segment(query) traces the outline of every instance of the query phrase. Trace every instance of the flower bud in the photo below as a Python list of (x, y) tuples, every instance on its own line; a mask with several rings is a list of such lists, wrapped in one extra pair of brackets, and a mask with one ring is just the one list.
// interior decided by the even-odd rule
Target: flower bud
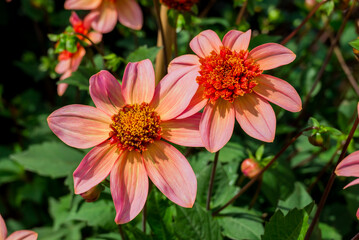
[(309, 141), (312, 145), (317, 146), (323, 146), (323, 141), (324, 141), (322, 136), (320, 135), (322, 134), (317, 133), (309, 137), (308, 138)]
[(99, 197), (101, 193), (104, 189), (105, 188), (101, 185), (97, 185), (84, 193), (80, 194), (83, 199), (87, 202), (92, 202), (96, 201)]
[(250, 158), (248, 158), (244, 160), (241, 165), (241, 170), (244, 175), (250, 178), (252, 178), (256, 176), (261, 170), (262, 169), (260, 165), (254, 160)]

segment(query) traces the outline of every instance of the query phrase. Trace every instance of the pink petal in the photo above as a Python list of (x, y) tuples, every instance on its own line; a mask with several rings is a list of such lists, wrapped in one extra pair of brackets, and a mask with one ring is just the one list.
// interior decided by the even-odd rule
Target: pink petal
[(85, 47), (80, 46), (75, 54), (72, 56), (71, 61), (71, 71), (74, 72), (77, 70), (82, 60), (86, 53), (85, 49), (83, 48)]
[[(102, 34), (98, 32), (93, 31), (88, 34), (88, 38), (92, 40), (91, 41), (95, 44), (96, 44), (102, 41)], [(90, 42), (89, 44), (91, 45), (92, 43)]]
[(161, 120), (167, 120), (175, 118), (185, 110), (189, 104), (192, 98), (196, 92), (198, 85), (195, 78), (199, 75), (197, 67), (191, 68), (193, 69), (185, 68), (179, 69), (168, 74), (160, 81), (156, 88), (154, 98), (151, 104), (156, 110), (156, 112), (160, 114)]
[(100, 5), (102, 0), (66, 0), (64, 5), (65, 9), (83, 10), (90, 10), (96, 8)]
[(276, 122), (276, 117), (274, 112), (272, 108), (268, 102), (259, 96), (255, 94), (245, 94), (244, 96), (236, 98), (234, 102), (234, 106), (236, 113), (236, 118), (238, 122), (244, 131), (250, 136), (259, 140), (267, 142), (272, 142), (275, 136)]
[(94, 75), (90, 78), (90, 85), (89, 89), (91, 97), (97, 108), (107, 113), (110, 117), (117, 113), (119, 108), (125, 105), (125, 101), (122, 95), (121, 85), (111, 73), (105, 70), (103, 70), (98, 73)]
[(137, 216), (143, 208), (147, 198), (149, 184), (146, 170), (143, 163), (141, 154), (135, 151), (127, 152), (123, 153), (119, 160), (115, 164), (111, 172), (111, 177), (110, 181), (111, 185), (111, 191), (116, 210), (116, 214), (115, 223), (120, 224), (127, 223)]
[(335, 171), (336, 175), (341, 176), (352, 176), (359, 177), (359, 151), (357, 151), (353, 153), (344, 158), (337, 166)]
[(300, 97), (296, 91), (290, 84), (283, 80), (269, 75), (265, 75), (263, 74), (255, 79), (259, 84), (253, 89), (255, 93), (259, 95), (265, 99), (289, 111), (294, 112), (299, 112), (302, 108), (302, 103)]
[(38, 236), (39, 235), (35, 232), (28, 230), (21, 230), (13, 233), (5, 240), (37, 240)]
[(175, 118), (178, 119), (183, 119), (193, 115), (194, 114), (198, 112), (207, 104), (208, 100), (209, 99), (203, 98), (203, 94), (204, 88), (200, 86), (199, 86), (195, 94), (191, 100), (188, 106), (180, 115)]
[(71, 66), (71, 58), (68, 59), (59, 61), (55, 68), (55, 72), (59, 74), (62, 74), (69, 70), (70, 70)]
[(89, 148), (99, 144), (109, 137), (110, 128), (109, 126), (112, 122), (110, 117), (100, 110), (94, 107), (75, 104), (63, 107), (53, 112), (47, 119), (49, 127), (54, 133), (57, 136), (68, 145), (77, 148)]
[(268, 43), (259, 46), (251, 50), (249, 54), (249, 57), (255, 60), (258, 65), (259, 63), (261, 71), (262, 70), (268, 70), (284, 65), (291, 63), (295, 58), (296, 56), (292, 51), (285, 47), (279, 44), (273, 43)]
[[(68, 86), (68, 84), (64, 83), (60, 83), (59, 85), (58, 83), (57, 90), (58, 96), (62, 96), (65, 92)], [(60, 80), (63, 80), (71, 76), (72, 75), (72, 71), (70, 70), (66, 71), (60, 78)]]
[(168, 68), (168, 73), (170, 73), (178, 69), (188, 67), (200, 66), (199, 60), (198, 56), (191, 54), (187, 54), (185, 55), (184, 55), (177, 57), (170, 62)]
[(125, 26), (135, 30), (139, 30), (142, 28), (143, 22), (143, 16), (142, 11), (138, 3), (134, 0), (117, 0), (116, 2), (118, 12), (118, 16), (119, 22)]
[(242, 50), (247, 50), (250, 42), (251, 34), (251, 30), (249, 30), (244, 33), (240, 31), (235, 30), (231, 30), (224, 36), (223, 41), (223, 45), (231, 50), (237, 51), (238, 52)]
[(69, 20), (72, 26), (74, 26), (80, 24), (82, 21), (78, 16), (76, 13), (77, 12), (72, 11), (71, 15)]
[(98, 32), (105, 33), (111, 32), (114, 29), (117, 22), (118, 14), (116, 8), (115, 2), (107, 0), (103, 0), (101, 4), (97, 9), (93, 10), (90, 14), (92, 14), (97, 15), (97, 16), (92, 23), (92, 28)]
[(107, 141), (93, 148), (82, 160), (80, 164), (73, 173), (74, 181), (75, 194), (81, 194), (89, 190), (97, 185), (101, 182), (108, 176), (112, 169), (117, 159), (119, 158), (120, 154), (118, 151), (116, 144), (109, 145), (111, 144)]
[(200, 33), (195, 37), (191, 40), (190, 45), (191, 49), (201, 58), (205, 58), (205, 57), (210, 55), (213, 50), (217, 53), (221, 52), (220, 51), (220, 47), (222, 46), (222, 43), (218, 36), (214, 31), (210, 30), (205, 30)]
[(4, 220), (1, 215), (0, 213), (0, 240), (5, 240), (7, 235), (7, 228)]
[(136, 104), (134, 103), (140, 104), (144, 102), (150, 103), (154, 95), (155, 87), (155, 79), (154, 70), (152, 64), (150, 60), (147, 59), (142, 61), (133, 63), (128, 63), (125, 70), (123, 77), (122, 86), (122, 92), (125, 100), (127, 104)]
[(359, 207), (356, 213), (356, 216), (359, 221)]
[(161, 125), (163, 134), (163, 138), (169, 141), (179, 145), (193, 147), (204, 147), (200, 134), (199, 129), (199, 124), (201, 117), (202, 113), (198, 113), (190, 117), (183, 119), (174, 119), (167, 121), (162, 122)]
[(357, 179), (356, 179), (351, 182), (344, 187), (345, 190), (347, 188), (354, 185), (359, 184), (359, 178)]
[(184, 156), (175, 148), (166, 142), (160, 141), (155, 141), (153, 144), (149, 145), (148, 150), (143, 153), (143, 158), (148, 175), (152, 181), (162, 193), (168, 197), (172, 201), (180, 206), (189, 208), (193, 206), (196, 197), (197, 185), (196, 177), (190, 165)]
[(205, 108), (201, 119), (199, 127), (202, 139), (206, 149), (210, 152), (216, 152), (222, 148), (230, 139), (232, 135), (234, 127), (235, 119), (235, 114), (233, 104), (221, 98), (219, 98), (214, 104), (208, 103)]

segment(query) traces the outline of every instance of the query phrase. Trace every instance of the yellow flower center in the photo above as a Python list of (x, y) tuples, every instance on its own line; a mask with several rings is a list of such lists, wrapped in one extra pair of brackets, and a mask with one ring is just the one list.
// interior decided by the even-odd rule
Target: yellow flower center
[(162, 130), (160, 126), (161, 120), (157, 113), (146, 102), (141, 104), (136, 104), (126, 105), (119, 110), (118, 114), (112, 115), (112, 123), (110, 126), (112, 131), (110, 133), (110, 144), (117, 144), (117, 147), (122, 150), (128, 150), (130, 151), (135, 150), (141, 152), (147, 150), (147, 146), (155, 140), (161, 139), (162, 134)]
[(213, 104), (219, 97), (232, 103), (236, 97), (242, 96), (247, 93), (251, 93), (253, 88), (258, 84), (255, 80), (255, 78), (264, 72), (259, 67), (259, 65), (255, 63), (253, 59), (248, 58), (249, 50), (243, 50), (239, 52), (233, 51), (225, 47), (221, 47), (219, 54), (214, 51), (208, 56), (199, 60), (201, 64), (199, 73), (201, 74), (196, 79), (197, 83), (205, 88), (203, 97), (209, 99)]

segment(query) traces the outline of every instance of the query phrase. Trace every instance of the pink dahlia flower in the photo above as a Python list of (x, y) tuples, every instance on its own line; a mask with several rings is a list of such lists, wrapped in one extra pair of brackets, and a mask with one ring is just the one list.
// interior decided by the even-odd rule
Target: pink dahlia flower
[[(72, 72), (75, 72), (78, 68), (83, 58), (86, 53), (85, 48), (78, 44), (76, 53), (72, 53), (66, 50), (61, 52), (58, 57), (59, 62), (55, 68), (55, 70), (58, 74), (62, 74), (59, 80), (63, 80), (71, 76)], [(94, 31), (90, 31), (91, 25), (91, 19), (87, 17), (82, 21), (74, 11), (70, 18), (70, 22), (75, 32), (82, 35), (78, 35), (78, 38), (84, 41), (89, 45), (93, 44), (90, 41), (82, 36), (83, 35), (87, 37), (94, 43), (99, 43), (102, 39), (102, 34), (98, 32)], [(69, 85), (65, 83), (63, 83), (58, 85), (57, 91), (59, 96), (62, 96), (65, 92), (68, 86)]]
[(150, 60), (145, 60), (140, 62), (130, 63), (126, 67), (121, 85), (108, 71), (101, 71), (90, 78), (90, 95), (96, 107), (75, 104), (64, 107), (53, 112), (48, 118), (49, 127), (61, 140), (70, 146), (78, 148), (87, 148), (95, 146), (84, 158), (73, 174), (76, 195), (85, 193), (105, 179), (110, 174), (111, 191), (117, 213), (115, 221), (118, 225), (132, 220), (141, 211), (147, 198), (149, 177), (159, 190), (175, 203), (184, 207), (192, 207), (195, 201), (197, 185), (195, 174), (185, 157), (174, 147), (162, 139), (181, 145), (197, 147), (203, 146), (198, 129), (201, 114), (197, 113), (187, 118), (175, 119), (187, 108), (192, 96), (186, 92), (187, 86), (178, 81), (179, 77), (165, 78), (155, 87), (155, 80), (154, 71)]
[(228, 32), (221, 41), (215, 32), (211, 30), (205, 30), (198, 35), (190, 42), (190, 46), (196, 55), (190, 54), (175, 58), (168, 66), (169, 77), (182, 73), (182, 81), (196, 91), (191, 102), (180, 118), (190, 115), (205, 107), (200, 122), (200, 133), (206, 149), (211, 152), (215, 152), (222, 148), (229, 140), (233, 132), (235, 119), (247, 134), (262, 141), (271, 142), (275, 139), (276, 117), (269, 101), (289, 111), (296, 112), (301, 110), (301, 100), (295, 89), (285, 81), (270, 75), (263, 74), (263, 70), (269, 70), (292, 62), (295, 58), (295, 54), (284, 46), (274, 43), (267, 43), (248, 51), (251, 34), (251, 29), (244, 33), (240, 31), (233, 30)]
[(11, 234), (7, 237), (7, 230), (6, 225), (3, 218), (2, 217), (0, 213), (0, 240), (36, 240), (38, 236), (38, 235), (36, 232), (28, 230), (24, 230), (16, 231)]
[(92, 28), (99, 32), (103, 33), (107, 33), (113, 30), (118, 20), (123, 25), (132, 29), (137, 30), (141, 29), (143, 24), (143, 17), (141, 9), (137, 2), (134, 0), (65, 0), (65, 9), (82, 10), (92, 10), (88, 16), (93, 19), (92, 24)]

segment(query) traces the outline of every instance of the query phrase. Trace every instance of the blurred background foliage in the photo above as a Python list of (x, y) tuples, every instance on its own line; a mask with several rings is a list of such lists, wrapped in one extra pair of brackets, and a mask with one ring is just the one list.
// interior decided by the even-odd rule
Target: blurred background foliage
[[(64, 9), (64, 0), (14, 0), (10, 2), (0, 1), (0, 20), (2, 55), (2, 68), (5, 72), (0, 83), (0, 115), (1, 119), (0, 158), (0, 212), (6, 221), (9, 232), (21, 229), (32, 229), (39, 233), (39, 239), (92, 239), (122, 239), (114, 220), (115, 212), (109, 189), (105, 189), (98, 201), (91, 203), (84, 202), (82, 198), (73, 194), (72, 173), (88, 150), (79, 150), (66, 146), (48, 128), (46, 118), (53, 111), (64, 105), (76, 103), (93, 105), (88, 93), (88, 78), (101, 69), (108, 69), (120, 80), (127, 62), (149, 58), (154, 62), (157, 52), (157, 29), (152, 0), (139, 0), (145, 17), (143, 30), (135, 31), (118, 24), (114, 31), (105, 35), (98, 48), (90, 47), (78, 71), (65, 81), (71, 85), (63, 97), (57, 96), (56, 87), (59, 76), (54, 70), (57, 63), (54, 43), (49, 40), (48, 34), (60, 34), (69, 24), (70, 11)], [(230, 142), (220, 152), (210, 209), (218, 209), (234, 196), (249, 179), (243, 176), (240, 165), (245, 158), (252, 157), (260, 161), (269, 161), (291, 137), (307, 126), (315, 126), (319, 129), (300, 137), (263, 176), (264, 177), (218, 216), (213, 218), (210, 211), (205, 210), (209, 180), (214, 155), (200, 148), (189, 149), (178, 147), (186, 155), (197, 176), (198, 188), (196, 203), (192, 210), (178, 207), (167, 199), (153, 186), (147, 201), (146, 232), (142, 231), (141, 214), (129, 223), (120, 227), (127, 239), (303, 239), (315, 209), (325, 187), (356, 114), (358, 97), (341, 66), (340, 54), (355, 80), (359, 78), (358, 62), (349, 43), (358, 37), (358, 26), (359, 12), (357, 6), (345, 27), (336, 49), (302, 113), (291, 113), (273, 105), (277, 118), (277, 128), (275, 141), (264, 145), (245, 134), (237, 124)], [(188, 42), (202, 30), (212, 29), (221, 37), (231, 29), (246, 30), (250, 28), (253, 32), (250, 49), (266, 42), (280, 42), (298, 26), (312, 9), (311, 1), (245, 0), (206, 1), (202, 0), (188, 13), (179, 14), (176, 29), (179, 55), (191, 53)], [(328, 0), (286, 45), (298, 56), (293, 63), (268, 72), (293, 84), (303, 101), (308, 95), (333, 40), (341, 25), (348, 8), (348, 1)], [(343, 190), (348, 178), (337, 178), (312, 239), (349, 239), (359, 231), (358, 222), (354, 214), (359, 206), (359, 186)], [(354, 142), (359, 136), (358, 129), (349, 147), (349, 153), (359, 149), (359, 144)], [(239, 12), (244, 5), (245, 11), (240, 23), (236, 23)], [(169, 11), (169, 20), (179, 13)], [(78, 11), (82, 18), (86, 12)]]

